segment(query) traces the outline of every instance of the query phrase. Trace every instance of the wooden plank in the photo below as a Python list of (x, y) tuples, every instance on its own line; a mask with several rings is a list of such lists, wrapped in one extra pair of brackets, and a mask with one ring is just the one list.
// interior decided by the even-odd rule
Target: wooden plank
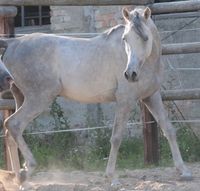
[(148, 5), (151, 9), (153, 14), (172, 13), (184, 12), (195, 11), (199, 11), (200, 9), (200, 0), (186, 1), (173, 2), (157, 3), (151, 4), (155, 1), (153, 0), (103, 0), (25, 0), (1, 0), (0, 2), (0, 6), (6, 6), (10, 5), (14, 6), (29, 5), (44, 5), (51, 6), (49, 5), (56, 6), (92, 6), (90, 5), (98, 6), (119, 5)]
[(196, 53), (200, 53), (200, 42), (195, 42), (191, 43), (182, 43), (170, 44), (166, 44), (162, 45), (162, 53), (163, 55), (176, 54), (185, 54)]
[(0, 17), (15, 17), (17, 14), (17, 8), (13, 6), (0, 6)]
[(0, 16), (0, 38), (2, 33), (3, 35), (4, 33), (4, 22), (5, 18)]
[[(156, 122), (154, 118), (147, 108), (142, 102), (140, 106), (141, 107), (141, 111), (143, 124), (143, 131), (144, 149), (144, 163), (148, 165), (151, 164), (158, 164), (159, 160), (159, 150), (158, 131), (158, 127)], [(152, 121), (155, 123), (146, 123), (150, 121)]]
[(188, 12), (193, 11), (199, 11), (200, 9), (200, 0), (194, 0), (192, 1), (179, 1), (173, 2), (157, 3), (153, 4), (149, 6), (151, 9), (153, 14), (156, 14), (171, 13)]
[(0, 110), (14, 110), (15, 108), (15, 101), (12, 99), (0, 99)]
[(9, 38), (16, 36), (15, 35), (14, 21), (14, 17), (5, 17), (4, 29), (4, 33), (7, 34), (6, 37)]
[[(4, 130), (6, 135), (4, 143), (5, 143), (5, 148), (6, 164), (6, 168), (7, 170), (15, 172), (17, 175), (20, 169), (20, 162), (18, 152), (18, 147), (16, 143), (10, 134), (5, 126), (4, 125)], [(12, 110), (5, 110), (4, 113), (4, 120), (8, 118), (14, 111)]]
[[(195, 88), (197, 89), (187, 89), (173, 90), (169, 90), (161, 91), (162, 98), (164, 101), (175, 100), (195, 100), (200, 99), (200, 88)], [(0, 110), (10, 110), (15, 109), (15, 101), (12, 99), (0, 99)]]
[(153, 0), (25, 0), (1, 0), (0, 3), (0, 5), (14, 5), (18, 6), (25, 5), (46, 5), (51, 6), (49, 5), (64, 6), (83, 6), (94, 5), (98, 6), (117, 5), (146, 5), (155, 1)]
[(200, 99), (200, 89), (198, 88), (194, 89), (189, 89), (173, 90), (169, 90), (163, 91), (161, 92), (162, 98), (164, 101), (175, 100), (196, 100)]

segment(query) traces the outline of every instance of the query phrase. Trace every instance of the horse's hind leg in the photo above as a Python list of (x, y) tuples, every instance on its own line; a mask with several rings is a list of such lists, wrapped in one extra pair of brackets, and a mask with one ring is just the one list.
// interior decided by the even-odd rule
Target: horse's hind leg
[(21, 107), (24, 101), (24, 97), (20, 90), (13, 81), (11, 84), (11, 85), (10, 89), (12, 93), (15, 100), (16, 106), (16, 111)]
[(25, 165), (23, 170), (21, 170), (21, 180), (23, 181), (30, 176), (36, 165), (36, 162), (30, 150), (25, 142), (23, 137), (22, 134), (25, 129), (30, 121), (31, 121), (36, 117), (48, 107), (52, 101), (37, 95), (38, 96), (34, 95), (35, 96), (28, 96), (25, 98), (23, 103), (21, 107), (12, 115), (5, 121), (5, 126), (6, 126), (16, 142), (20, 151), (22, 154), (25, 160)]
[(188, 169), (185, 165), (182, 159), (178, 145), (176, 139), (176, 131), (172, 126), (172, 125), (167, 117), (162, 101), (161, 96), (159, 92), (156, 92), (155, 94), (148, 98), (144, 100), (143, 101), (153, 115), (160, 126), (164, 134), (168, 140), (171, 150), (175, 166), (180, 173), (181, 177), (181, 179), (186, 180), (191, 180), (192, 178), (191, 172)]

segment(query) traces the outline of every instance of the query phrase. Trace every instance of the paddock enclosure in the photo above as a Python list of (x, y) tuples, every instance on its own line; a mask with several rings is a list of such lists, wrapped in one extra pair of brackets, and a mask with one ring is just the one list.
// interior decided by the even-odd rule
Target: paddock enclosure
[[(151, 9), (153, 14), (172, 13), (180, 13), (186, 12), (199, 11), (200, 7), (200, 1), (185, 1), (181, 2), (161, 3), (153, 3), (153, 1), (117, 1), (111, 2), (113, 1), (63, 1), (30, 1), (14, 1), (10, 0), (8, 1), (1, 1), (0, 6), (5, 6), (0, 9), (0, 14), (2, 21), (4, 24), (4, 29), (3, 33), (13, 34), (13, 18), (16, 13), (15, 7), (11, 7), (9, 6), (30, 5), (41, 5), (74, 6), (79, 6), (98, 5), (98, 6), (105, 5), (103, 6), (112, 5), (148, 5)], [(148, 124), (144, 123), (144, 131), (145, 155), (145, 159), (146, 163), (157, 162), (159, 157), (158, 156), (158, 148), (157, 129), (157, 125)], [(192, 54), (200, 52), (200, 42), (186, 42), (188, 43), (183, 43), (163, 44), (163, 55), (184, 54)], [(200, 96), (200, 89), (197, 88), (193, 89), (166, 90), (162, 90), (162, 94), (163, 100), (199, 100)], [(8, 166), (8, 170), (17, 171), (19, 168), (18, 156), (16, 146), (12, 143), (12, 139), (7, 138), (6, 141), (7, 146), (6, 149), (6, 158)], [(14, 107), (13, 100), (2, 99), (0, 102), (0, 109), (5, 111), (5, 117), (11, 114)], [(146, 108), (143, 108), (143, 118), (144, 122), (152, 121), (153, 120), (149, 113), (146, 110)], [(16, 163), (13, 167), (10, 157), (13, 153)], [(100, 189), (97, 185), (97, 190)], [(77, 188), (71, 188), (74, 190)], [(173, 66), (173, 63), (170, 64)], [(157, 142), (154, 141), (157, 140)]]

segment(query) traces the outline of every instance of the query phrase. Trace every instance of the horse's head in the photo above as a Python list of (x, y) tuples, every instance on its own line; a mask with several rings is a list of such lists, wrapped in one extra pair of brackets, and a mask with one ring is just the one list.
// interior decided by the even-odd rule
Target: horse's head
[(151, 11), (148, 7), (145, 9), (134, 9), (134, 10), (130, 12), (125, 8), (123, 10), (123, 16), (126, 22), (125, 29), (122, 37), (125, 43), (125, 48), (128, 59), (127, 60), (127, 66), (124, 73), (126, 79), (131, 82), (138, 81), (140, 72), (145, 61), (150, 55), (152, 50), (153, 38), (153, 36), (148, 24), (151, 15)]

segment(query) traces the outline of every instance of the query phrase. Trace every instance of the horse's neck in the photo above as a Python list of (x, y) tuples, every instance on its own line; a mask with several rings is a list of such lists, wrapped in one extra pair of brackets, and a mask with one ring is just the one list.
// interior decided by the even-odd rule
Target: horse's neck
[(109, 41), (117, 41), (117, 42), (121, 41), (122, 35), (124, 31), (124, 27), (126, 26), (123, 25), (119, 25), (115, 26), (109, 29), (100, 35), (100, 39), (101, 37), (103, 41), (104, 40), (109, 43)]

